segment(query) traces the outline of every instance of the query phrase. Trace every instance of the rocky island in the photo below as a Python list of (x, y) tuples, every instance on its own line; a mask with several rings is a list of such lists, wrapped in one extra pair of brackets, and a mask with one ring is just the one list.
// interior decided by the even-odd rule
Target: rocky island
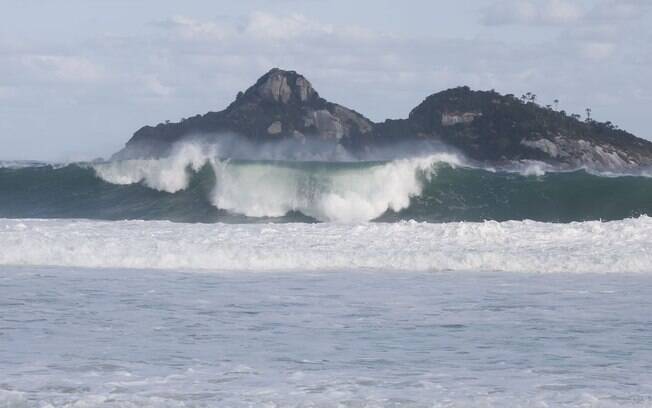
[(501, 164), (515, 161), (534, 160), (565, 167), (588, 167), (602, 169), (618, 169), (652, 165), (652, 142), (637, 137), (607, 122), (603, 123), (558, 111), (549, 106), (541, 106), (532, 98), (503, 95), (493, 91), (474, 91), (467, 87), (458, 87), (430, 95), (410, 112), (408, 118), (375, 123), (356, 111), (323, 99), (305, 77), (295, 72), (275, 68), (266, 73), (250, 88), (238, 94), (235, 100), (224, 110), (195, 116), (176, 123), (167, 123), (143, 127), (137, 131), (122, 150), (114, 155), (116, 159), (165, 155), (173, 144), (191, 138), (199, 138), (208, 142), (225, 134), (237, 135), (255, 143), (290, 139), (303, 140), (314, 139), (332, 141), (353, 152), (364, 150), (372, 146), (390, 146), (396, 143), (429, 140), (443, 143), (459, 151), (472, 160), (488, 164)]

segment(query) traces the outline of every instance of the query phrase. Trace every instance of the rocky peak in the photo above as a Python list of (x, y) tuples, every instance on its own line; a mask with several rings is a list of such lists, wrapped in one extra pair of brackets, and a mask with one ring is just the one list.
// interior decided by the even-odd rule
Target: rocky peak
[(229, 128), (243, 135), (263, 135), (267, 137), (280, 138), (289, 137), (301, 139), (314, 136), (324, 139), (338, 140), (370, 133), (374, 124), (359, 113), (334, 103), (329, 102), (320, 97), (306, 78), (297, 72), (274, 68), (259, 78), (255, 84), (239, 95), (236, 100), (225, 110), (223, 119), (227, 119)]
[(284, 104), (300, 104), (309, 102), (319, 98), (318, 94), (307, 79), (294, 71), (288, 71), (277, 68), (274, 68), (261, 77), (254, 85), (245, 92), (244, 96), (250, 98), (256, 98), (268, 102)]

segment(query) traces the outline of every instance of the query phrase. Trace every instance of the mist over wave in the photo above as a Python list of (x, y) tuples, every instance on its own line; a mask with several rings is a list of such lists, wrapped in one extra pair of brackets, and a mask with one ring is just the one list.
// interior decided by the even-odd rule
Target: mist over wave
[(114, 155), (110, 161), (119, 161), (148, 158), (160, 158), (178, 155), (182, 151), (188, 147), (209, 152), (222, 159), (278, 161), (329, 162), (386, 161), (438, 153), (449, 153), (463, 156), (457, 150), (440, 142), (429, 140), (412, 140), (408, 142), (399, 143), (371, 145), (353, 150), (345, 148), (339, 141), (316, 138), (289, 139), (273, 140), (265, 142), (255, 142), (234, 134), (203, 135), (199, 134), (171, 145), (152, 143), (131, 147)]
[(58, 164), (38, 161), (32, 160), (0, 160), (0, 168), (15, 169), (19, 169), (33, 167), (51, 166), (53, 167), (58, 166)]
[(170, 156), (158, 158), (146, 158), (111, 161), (106, 163), (91, 165), (98, 176), (109, 183), (127, 185), (141, 182), (150, 188), (171, 193), (187, 188), (191, 177), (192, 171), (197, 172), (207, 163), (212, 163), (217, 160), (216, 146), (204, 146), (196, 144), (183, 144), (177, 146)]

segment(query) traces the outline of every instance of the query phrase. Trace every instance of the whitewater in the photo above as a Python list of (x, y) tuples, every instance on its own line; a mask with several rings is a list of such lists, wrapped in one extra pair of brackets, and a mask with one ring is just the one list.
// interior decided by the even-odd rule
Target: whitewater
[(424, 182), (428, 182), (435, 171), (435, 164), (459, 165), (463, 161), (453, 154), (441, 153), (420, 157), (399, 159), (383, 162), (336, 162), (339, 166), (332, 166), (331, 162), (279, 161), (233, 161), (229, 159), (220, 159), (220, 154), (216, 145), (205, 146), (185, 143), (176, 147), (172, 154), (164, 158), (116, 161), (92, 166), (98, 177), (110, 183), (127, 185), (141, 183), (156, 190), (175, 193), (188, 188), (193, 172), (197, 172), (206, 165), (210, 166), (215, 177), (215, 186), (210, 193), (210, 201), (215, 207), (250, 217), (280, 217), (294, 210), (321, 221), (339, 221), (347, 222), (373, 220), (390, 210), (396, 212), (409, 207), (410, 198), (421, 194)]
[(0, 220), (0, 265), (105, 268), (196, 270), (217, 271), (281, 271), (374, 270), (411, 271), (492, 271), (550, 273), (650, 273), (652, 263), (652, 218), (645, 216), (639, 218), (608, 222), (591, 222), (559, 224), (524, 221), (438, 224), (410, 222), (382, 223), (190, 224), (154, 221), (28, 220)]

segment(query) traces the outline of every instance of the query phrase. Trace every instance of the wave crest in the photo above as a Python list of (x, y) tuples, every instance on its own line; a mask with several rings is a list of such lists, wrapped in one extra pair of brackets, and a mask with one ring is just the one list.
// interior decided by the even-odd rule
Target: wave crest
[(218, 208), (254, 217), (281, 216), (291, 211), (297, 211), (322, 221), (354, 222), (371, 220), (379, 217), (389, 210), (397, 212), (408, 207), (412, 197), (421, 194), (425, 181), (429, 181), (434, 174), (437, 163), (461, 164), (457, 157), (447, 154), (439, 154), (421, 158), (401, 159), (385, 163), (339, 165), (335, 167), (324, 163), (298, 166), (286, 164), (266, 163), (235, 163), (227, 161), (213, 163), (217, 182), (211, 199)]
[(184, 144), (177, 147), (170, 156), (157, 159), (135, 159), (97, 164), (93, 166), (97, 176), (110, 183), (117, 184), (141, 183), (156, 190), (174, 193), (187, 188), (193, 172), (198, 172), (204, 165), (210, 165), (214, 173), (216, 182), (209, 199), (217, 208), (252, 217), (280, 217), (294, 210), (321, 221), (351, 222), (372, 220), (391, 210), (397, 212), (409, 207), (411, 198), (422, 193), (424, 182), (428, 182), (435, 173), (437, 163), (445, 163), (455, 166), (462, 165), (462, 160), (453, 153), (437, 153), (422, 157), (401, 159), (385, 162), (289, 162), (220, 160), (217, 147), (192, 144)]
[(198, 171), (211, 157), (215, 157), (215, 152), (213, 148), (194, 144), (183, 144), (176, 147), (171, 155), (163, 158), (141, 159), (134, 159), (96, 164), (92, 165), (97, 176), (106, 181), (113, 184), (133, 184), (141, 182), (147, 186), (156, 190), (174, 193), (187, 188), (191, 175), (191, 171)]

